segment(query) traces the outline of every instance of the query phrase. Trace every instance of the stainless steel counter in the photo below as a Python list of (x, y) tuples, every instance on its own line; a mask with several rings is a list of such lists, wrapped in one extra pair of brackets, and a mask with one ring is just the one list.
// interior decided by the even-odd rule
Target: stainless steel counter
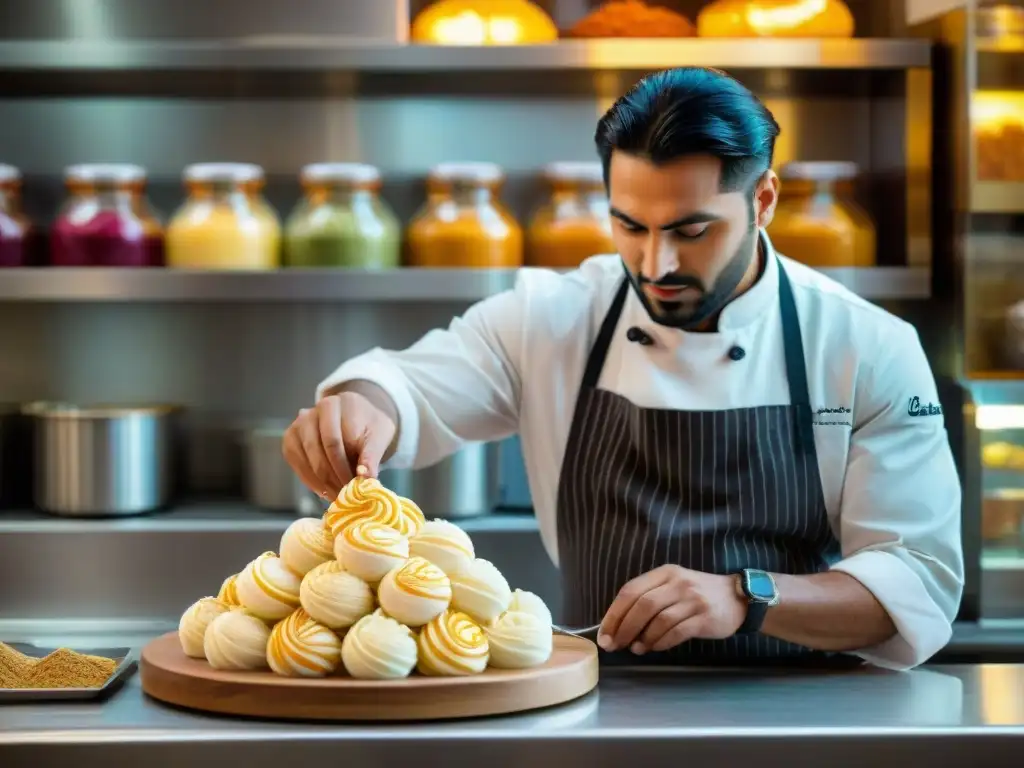
[(1024, 748), (1024, 665), (925, 668), (905, 675), (876, 670), (836, 673), (605, 670), (598, 691), (567, 706), (516, 716), (424, 725), (327, 725), (271, 723), (208, 716), (166, 707), (143, 696), (137, 675), (105, 704), (0, 706), (0, 762), (4, 767), (73, 765), (82, 768), (118, 765), (174, 766), (241, 765), (251, 768), (331, 764), (355, 768), (403, 763), (458, 768), (465, 766), (619, 766), (628, 763), (645, 768), (756, 765), (760, 768), (815, 766), (913, 765), (935, 768), (967, 765), (1004, 766), (1017, 761)]

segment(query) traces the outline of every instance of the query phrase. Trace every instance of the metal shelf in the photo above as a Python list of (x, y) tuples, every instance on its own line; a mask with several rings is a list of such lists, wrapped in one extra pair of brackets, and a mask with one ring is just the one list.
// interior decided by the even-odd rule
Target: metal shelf
[(388, 44), (354, 44), (350, 39), (263, 37), (224, 41), (182, 42), (150, 41), (21, 41), (0, 43), (0, 71), (179, 70), (240, 69), (271, 70), (344, 70), (368, 72), (414, 72), (651, 69), (688, 65), (713, 66), (730, 69), (901, 69), (931, 66), (931, 42), (906, 39), (799, 40), (668, 39), (563, 41), (549, 45), (479, 47)]
[(1024, 213), (1024, 182), (975, 182), (972, 191), (971, 212), (976, 213), (1011, 214), (1019, 214)]
[[(269, 301), (344, 302), (472, 302), (513, 287), (517, 270), (463, 269), (402, 269), (380, 272), (345, 270), (284, 270), (268, 272), (190, 271), (155, 269), (104, 269), (29, 268), (0, 270), (0, 301), (13, 302), (231, 302)], [(926, 299), (930, 292), (930, 273), (927, 268), (828, 268), (821, 271), (867, 299)]]

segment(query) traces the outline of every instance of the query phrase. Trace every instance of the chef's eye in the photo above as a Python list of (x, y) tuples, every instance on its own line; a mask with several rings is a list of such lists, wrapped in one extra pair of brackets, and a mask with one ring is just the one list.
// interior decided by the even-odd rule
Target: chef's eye
[(679, 239), (687, 241), (693, 241), (701, 239), (707, 232), (709, 227), (706, 225), (702, 225), (698, 227), (689, 227), (673, 230), (673, 235)]
[(641, 233), (645, 231), (645, 228), (637, 224), (629, 222), (623, 220), (619, 220), (619, 223), (623, 230), (629, 233)]

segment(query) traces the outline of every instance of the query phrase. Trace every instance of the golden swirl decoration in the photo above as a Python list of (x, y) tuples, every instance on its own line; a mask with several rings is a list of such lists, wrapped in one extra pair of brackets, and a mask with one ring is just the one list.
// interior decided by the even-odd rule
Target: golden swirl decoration
[(423, 627), (418, 636), (418, 670), (421, 674), (435, 676), (450, 676), (479, 674), (486, 668), (489, 656), (488, 640), (482, 628), (464, 613), (446, 610)]
[(403, 497), (399, 497), (403, 515), (400, 527), (398, 527), (399, 532), (406, 536), (410, 537), (416, 535), (422, 528), (425, 523), (425, 515), (415, 502), (410, 499)]
[(330, 629), (314, 620), (306, 611), (300, 608), (274, 626), (267, 644), (267, 660), (272, 670), (279, 675), (298, 677), (319, 677), (331, 673), (340, 665), (342, 642)]
[(265, 594), (278, 602), (299, 607), (299, 579), (286, 568), (275, 553), (270, 551), (262, 553), (253, 563), (251, 575), (254, 583)]
[(237, 589), (237, 584), (238, 574), (234, 574), (225, 579), (221, 586), (216, 599), (230, 606), (241, 606), (238, 596)]
[(412, 596), (435, 600), (451, 600), (451, 582), (447, 575), (435, 565), (420, 557), (412, 557), (394, 573), (394, 584), (399, 591)]
[(394, 528), (371, 520), (364, 520), (344, 528), (341, 536), (347, 546), (370, 553), (376, 553), (403, 557), (408, 557), (408, 544), (404, 536)]
[(357, 476), (345, 486), (323, 516), (323, 522), (330, 531), (332, 537), (337, 537), (350, 525), (365, 520), (370, 520), (400, 530), (404, 515), (400, 498), (381, 484), (377, 479)]

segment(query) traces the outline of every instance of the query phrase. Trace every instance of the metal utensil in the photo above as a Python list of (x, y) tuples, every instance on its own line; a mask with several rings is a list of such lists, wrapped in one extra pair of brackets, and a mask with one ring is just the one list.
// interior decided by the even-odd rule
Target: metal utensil
[(590, 627), (582, 628), (567, 628), (556, 625), (551, 626), (553, 630), (557, 633), (587, 639), (594, 640), (597, 636), (601, 626), (602, 625), (598, 624)]

